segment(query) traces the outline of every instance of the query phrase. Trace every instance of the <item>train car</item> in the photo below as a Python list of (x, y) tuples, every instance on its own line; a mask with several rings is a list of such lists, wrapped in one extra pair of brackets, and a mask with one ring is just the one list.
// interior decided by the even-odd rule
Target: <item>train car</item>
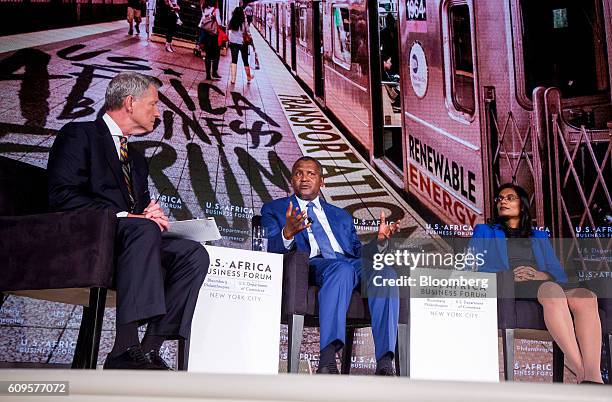
[[(331, 1), (291, 0), (279, 2), (280, 10), (293, 10), (293, 18), (280, 18), (279, 32), (292, 28), (291, 46), (272, 47), (311, 91), (315, 99), (339, 120), (349, 133), (366, 151), (371, 161), (394, 185), (401, 187), (435, 214), (441, 222), (469, 229), (491, 216), (494, 190), (503, 182), (516, 182), (532, 193), (532, 210), (537, 226), (545, 226), (558, 236), (575, 236), (585, 226), (611, 225), (612, 205), (609, 186), (612, 181), (611, 145), (612, 120), (610, 63), (612, 59), (612, 0), (544, 0), (540, 1), (512, 0), (497, 2), (481, 0), (417, 0), (397, 1), (337, 0)], [(287, 49), (295, 47), (295, 66), (287, 57)]]
[(351, 133), (365, 149), (372, 149), (372, 135), (370, 81), (370, 47), (368, 29), (368, 14), (365, 0), (338, 0), (333, 2), (318, 2), (322, 13), (321, 23), (323, 58), (322, 74), (318, 96), (324, 104)]
[[(607, 125), (612, 119), (612, 109), (610, 105), (611, 6), (609, 0), (565, 1), (430, 1), (408, 1), (400, 4), (401, 60), (406, 61), (401, 67), (404, 120), (405, 177), (406, 189), (416, 196), (447, 222), (473, 226), (491, 215), (493, 189), (501, 183), (514, 181), (524, 186), (533, 196), (533, 210), (538, 224), (552, 229), (557, 235), (569, 235), (576, 226), (596, 224), (593, 214), (594, 205), (603, 206), (608, 212), (612, 208), (608, 188), (610, 181), (610, 132)], [(589, 180), (590, 172), (601, 172), (601, 180)], [(582, 151), (583, 159), (576, 157)]]

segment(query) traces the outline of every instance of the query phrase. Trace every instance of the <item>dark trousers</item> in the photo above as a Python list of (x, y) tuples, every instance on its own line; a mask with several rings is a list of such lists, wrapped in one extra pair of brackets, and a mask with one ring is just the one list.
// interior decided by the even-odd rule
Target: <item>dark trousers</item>
[(166, 34), (166, 42), (171, 43), (175, 34), (177, 25), (177, 18), (175, 12), (170, 9), (169, 7), (165, 7), (165, 24), (167, 29)]
[(206, 53), (205, 62), (206, 72), (208, 78), (212, 69), (213, 74), (217, 74), (220, 54), (220, 51), (218, 43), (218, 36), (203, 32), (203, 38), (204, 49)]
[(395, 271), (387, 267), (380, 271), (376, 271), (369, 269), (362, 269), (362, 259), (349, 258), (336, 252), (336, 259), (327, 259), (320, 257), (310, 258), (310, 276), (319, 287), (318, 298), (319, 304), (320, 346), (321, 350), (334, 341), (345, 343), (346, 325), (346, 317), (354, 289), (364, 281), (367, 292), (373, 337), (375, 345), (375, 355), (378, 360), (388, 352), (395, 352), (399, 315), (399, 292), (397, 288), (391, 288), (375, 289), (372, 284), (372, 278), (375, 274), (388, 279), (397, 277)]
[(238, 55), (240, 52), (244, 67), (249, 67), (248, 56), (248, 46), (244, 44), (242, 44), (230, 43), (229, 45), (233, 64), (237, 64), (238, 60)]
[(208, 271), (209, 257), (203, 246), (196, 242), (180, 239), (162, 239), (160, 230), (156, 224), (148, 219), (134, 218), (119, 218), (116, 237), (116, 281), (117, 311), (116, 318), (118, 324), (125, 324), (130, 322), (149, 323), (148, 331), (152, 335), (164, 336), (168, 339), (189, 338), (192, 319), (199, 291)]

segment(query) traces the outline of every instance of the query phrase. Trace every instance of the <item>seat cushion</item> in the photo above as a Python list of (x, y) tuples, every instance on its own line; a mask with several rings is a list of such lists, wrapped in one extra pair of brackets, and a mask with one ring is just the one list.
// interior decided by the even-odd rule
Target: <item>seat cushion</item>
[[(359, 291), (355, 290), (352, 294), (351, 300), (347, 314), (347, 320), (355, 320), (364, 321), (364, 325), (369, 325), (370, 317), (369, 309), (367, 299), (363, 299)], [(318, 296), (319, 287), (311, 285), (308, 289), (307, 298), (307, 305), (306, 314), (312, 316), (318, 317), (319, 307), (318, 299), (317, 294)]]
[(547, 330), (544, 321), (543, 309), (539, 302), (534, 300), (516, 300), (516, 321), (517, 323), (516, 328), (530, 329)]
[[(75, 305), (89, 306), (90, 296), (90, 288), (65, 288), (63, 289), (54, 289), (32, 290), (11, 291), (5, 292), (17, 296), (33, 298), (36, 299)], [(110, 289), (107, 293), (105, 307), (116, 307), (116, 292)]]
[(112, 286), (114, 241), (116, 218), (110, 211), (80, 211), (11, 217), (0, 217), (0, 259), (3, 263), (1, 271), (0, 291), (103, 287), (108, 288)]

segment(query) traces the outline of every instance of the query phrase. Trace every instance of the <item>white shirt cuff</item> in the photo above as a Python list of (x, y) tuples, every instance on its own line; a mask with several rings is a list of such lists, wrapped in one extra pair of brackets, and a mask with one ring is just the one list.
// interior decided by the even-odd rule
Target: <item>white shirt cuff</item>
[(284, 227), (282, 231), (281, 229), (281, 234), (283, 241), (285, 249), (290, 250), (293, 244), (295, 239), (294, 238), (289, 240), (284, 237)]
[(116, 213), (116, 217), (121, 218), (129, 217), (128, 216), (128, 212), (126, 211), (123, 211)]

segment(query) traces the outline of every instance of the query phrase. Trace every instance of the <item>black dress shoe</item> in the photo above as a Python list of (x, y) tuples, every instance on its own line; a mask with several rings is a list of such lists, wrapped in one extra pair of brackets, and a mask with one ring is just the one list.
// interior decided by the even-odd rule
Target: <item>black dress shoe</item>
[(133, 35), (133, 29), (129, 29), (128, 34), (128, 35), (132, 36), (130, 35)]
[(212, 78), (215, 80), (220, 80), (222, 77), (215, 72), (212, 73)]
[(316, 371), (317, 374), (339, 374), (339, 371), (335, 362), (322, 366), (319, 366), (317, 370)]
[(604, 383), (595, 382), (593, 381), (585, 380), (580, 383), (581, 384), (585, 384), (600, 385), (604, 385)]
[(174, 371), (159, 354), (159, 350), (153, 349), (152, 350), (145, 354), (145, 356), (152, 365), (154, 366), (153, 369), (159, 370)]
[(115, 356), (108, 356), (103, 367), (105, 369), (120, 369), (143, 370), (157, 369), (155, 367), (145, 355), (141, 349), (140, 344), (129, 348), (122, 354)]
[(382, 376), (396, 376), (395, 370), (390, 366), (384, 366), (381, 368), (377, 368), (375, 374), (375, 375)]

